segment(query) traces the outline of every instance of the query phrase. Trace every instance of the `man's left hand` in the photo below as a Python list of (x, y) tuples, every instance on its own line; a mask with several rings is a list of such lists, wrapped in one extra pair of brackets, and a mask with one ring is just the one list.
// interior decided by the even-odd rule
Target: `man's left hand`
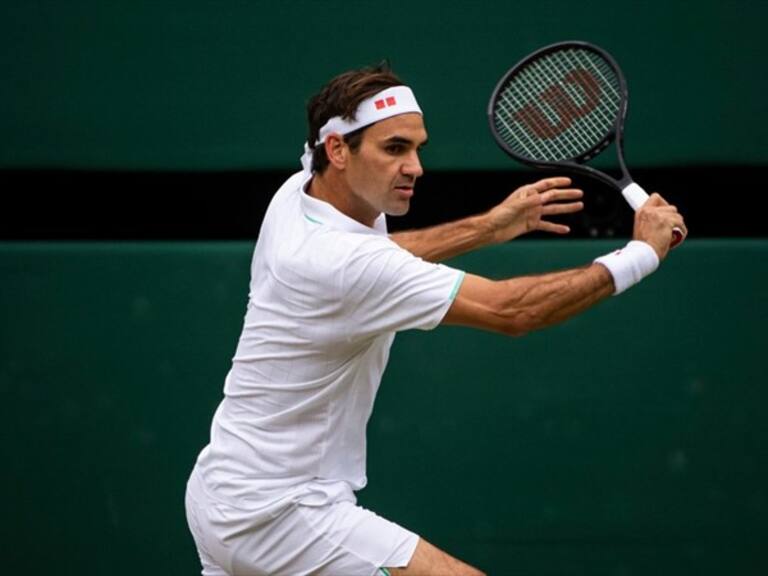
[(566, 177), (554, 177), (540, 180), (534, 183), (520, 187), (512, 193), (502, 202), (486, 214), (495, 242), (501, 243), (526, 233), (538, 230), (558, 234), (566, 234), (571, 230), (568, 226), (551, 222), (545, 218), (550, 216), (577, 212), (583, 209), (583, 202), (577, 200), (583, 197), (583, 190), (570, 188), (571, 180)]

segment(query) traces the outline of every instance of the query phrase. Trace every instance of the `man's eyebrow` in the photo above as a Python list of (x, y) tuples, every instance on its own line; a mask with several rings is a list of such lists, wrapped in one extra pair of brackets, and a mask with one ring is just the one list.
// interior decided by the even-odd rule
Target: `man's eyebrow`
[[(414, 144), (414, 140), (400, 136), (395, 135), (386, 139), (384, 142), (388, 144), (400, 144), (409, 145)], [(428, 143), (428, 139), (426, 139), (418, 146), (423, 147)]]

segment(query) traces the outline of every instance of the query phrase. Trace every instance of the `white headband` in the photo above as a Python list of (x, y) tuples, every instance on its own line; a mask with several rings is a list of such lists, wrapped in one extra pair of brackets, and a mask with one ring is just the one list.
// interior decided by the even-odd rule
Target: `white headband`
[[(313, 147), (323, 144), (328, 135), (333, 133), (345, 135), (372, 124), (391, 117), (407, 113), (422, 113), (420, 108), (411, 89), (405, 86), (395, 86), (384, 90), (361, 102), (356, 111), (354, 120), (347, 119), (337, 116), (329, 119), (320, 129), (318, 138)], [(305, 142), (304, 153), (301, 159), (305, 173), (311, 174), (312, 150)]]

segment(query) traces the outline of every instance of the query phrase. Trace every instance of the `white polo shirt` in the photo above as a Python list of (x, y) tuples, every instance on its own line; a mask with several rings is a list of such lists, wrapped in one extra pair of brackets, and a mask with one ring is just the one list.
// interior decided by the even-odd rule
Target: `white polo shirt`
[(353, 492), (366, 486), (366, 427), (396, 331), (410, 329), (433, 329), (444, 318), (465, 274), (447, 266), (425, 262), (397, 246), (388, 236), (383, 214), (372, 229), (344, 215), (329, 204), (305, 194), (303, 172), (288, 179), (274, 197), (266, 213), (253, 256), (249, 300), (242, 333), (224, 389), (225, 396), (213, 419), (210, 443), (198, 457), (197, 470), (211, 498), (270, 517), (289, 503), (320, 505), (341, 499), (355, 501)]

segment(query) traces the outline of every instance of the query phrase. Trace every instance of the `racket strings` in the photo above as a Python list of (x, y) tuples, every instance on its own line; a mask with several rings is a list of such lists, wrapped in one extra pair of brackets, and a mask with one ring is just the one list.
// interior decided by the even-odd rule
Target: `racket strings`
[[(602, 82), (596, 87), (599, 91), (600, 86), (607, 86), (613, 92), (609, 96), (616, 105), (615, 113), (608, 114), (604, 107), (599, 105), (599, 93), (591, 94), (598, 99), (597, 106), (593, 108), (594, 116), (588, 114), (583, 117), (582, 130), (575, 129), (571, 132), (573, 147), (572, 157), (578, 156), (591, 148), (603, 139), (606, 133), (614, 124), (620, 101), (620, 95), (612, 86), (605, 70), (600, 70), (591, 58), (584, 60), (575, 60), (572, 52), (557, 52), (552, 57), (558, 59), (559, 69), (547, 61), (543, 63), (550, 73), (550, 78), (555, 75), (560, 74), (563, 67), (574, 66), (583, 63), (587, 64), (591, 71), (597, 72)], [(571, 83), (563, 82), (562, 89), (571, 96), (562, 100), (570, 115), (577, 117), (582, 110), (576, 107), (575, 103), (584, 97)], [(545, 77), (541, 81), (548, 81)], [(612, 74), (609, 69), (607, 74)]]
[(500, 136), (515, 153), (537, 160), (556, 161), (578, 157), (600, 143), (612, 129), (618, 115), (622, 98), (619, 80), (613, 68), (597, 54), (584, 49), (571, 48), (551, 53), (529, 63), (510, 77), (506, 85), (499, 93), (494, 106), (494, 123)]
[[(507, 143), (515, 143), (513, 134), (524, 141), (526, 153), (533, 157), (548, 156), (548, 149), (539, 138), (532, 137), (527, 130), (520, 129), (520, 120), (515, 118), (528, 106), (531, 101), (538, 101), (540, 87), (543, 81), (537, 71), (532, 68), (526, 68), (520, 72), (520, 76), (516, 85), (516, 90), (506, 90), (502, 95), (508, 116), (507, 120), (502, 119), (509, 131)], [(538, 132), (545, 132), (549, 129), (548, 125), (556, 125), (559, 121), (559, 117), (550, 106), (545, 105), (541, 108), (544, 118), (542, 119), (530, 114), (526, 117), (526, 121), (534, 124)], [(576, 151), (570, 141), (554, 140), (550, 144), (558, 149), (558, 153), (562, 156), (569, 156)]]
[[(551, 125), (546, 127), (535, 126), (540, 136), (551, 139), (550, 126), (557, 126), (557, 121), (569, 121), (583, 117), (578, 129), (573, 129), (550, 142), (556, 149), (552, 152), (559, 157), (574, 157), (589, 149), (601, 140), (613, 123), (613, 118), (609, 118), (599, 106), (593, 115), (583, 113), (583, 107), (587, 105), (593, 108), (598, 104), (601, 90), (598, 83), (588, 90), (589, 94), (581, 94), (572, 82), (562, 81), (563, 77), (573, 76), (583, 71), (580, 65), (587, 64), (592, 71), (596, 70), (591, 59), (578, 58), (577, 53), (570, 51), (554, 53), (547, 59), (542, 59), (541, 66), (530, 68), (530, 74), (540, 86), (552, 85), (552, 78), (560, 79), (555, 93), (559, 95), (556, 102), (552, 102), (545, 98), (543, 103), (546, 109), (556, 105), (557, 109), (548, 114), (547, 122)], [(605, 82), (605, 73), (598, 69), (598, 76)], [(591, 76), (586, 75), (586, 80), (596, 82)], [(523, 118), (530, 124), (531, 118)], [(585, 90), (585, 86), (580, 84), (580, 89)], [(543, 94), (552, 91), (544, 89)], [(564, 74), (566, 70), (570, 70), (570, 74)], [(589, 98), (595, 100), (590, 105)], [(534, 124), (537, 118), (533, 115)]]
[[(539, 134), (547, 135), (547, 132), (561, 120), (560, 115), (564, 109), (570, 118), (581, 116), (581, 112), (576, 108), (575, 103), (583, 97), (572, 83), (559, 81), (558, 89), (570, 97), (565, 98), (561, 97), (557, 99), (557, 104), (560, 108), (559, 114), (546, 99), (542, 101), (541, 94), (546, 94), (547, 90), (540, 90), (541, 86), (553, 85), (552, 77), (562, 79), (565, 70), (570, 69), (572, 73), (579, 70), (578, 65), (584, 62), (574, 61), (573, 50), (567, 54), (563, 52), (557, 52), (537, 62), (538, 66), (530, 65), (520, 72), (521, 78), (529, 81), (524, 83), (523, 87), (529, 99), (538, 100), (550, 126), (543, 125), (537, 116), (529, 114), (526, 120), (534, 125)], [(593, 138), (600, 138), (603, 134), (602, 126), (598, 126), (593, 122), (586, 121), (583, 125)], [(564, 143), (555, 139), (554, 144), (558, 147), (561, 154), (565, 151), (575, 152), (573, 143), (566, 141), (564, 146), (557, 146)], [(587, 143), (587, 139), (579, 132), (575, 132), (576, 139), (582, 146)], [(605, 74), (598, 70), (600, 77), (605, 81)], [(538, 88), (539, 94), (533, 92)]]
[[(506, 143), (514, 148), (522, 147), (526, 155), (532, 158), (537, 158), (546, 156), (546, 148), (541, 146), (538, 140), (531, 137), (526, 130), (521, 130), (513, 120), (515, 111), (521, 109), (522, 105), (519, 101), (511, 99), (508, 91), (501, 94), (500, 99), (498, 103), (506, 113), (505, 115), (496, 113), (496, 120), (498, 132), (502, 137)], [(499, 123), (503, 124), (504, 130), (500, 129)]]
[[(521, 71), (513, 90), (504, 90), (503, 97), (507, 106), (506, 110), (509, 115), (509, 120), (506, 125), (516, 127), (512, 130), (518, 138), (523, 137), (529, 147), (526, 151), (530, 153), (532, 148), (537, 152), (532, 157), (543, 154), (547, 155), (547, 149), (540, 140), (529, 135), (529, 131), (520, 129), (520, 120), (515, 118), (528, 106), (531, 101), (538, 101), (542, 80), (538, 77), (536, 68), (530, 67)], [(542, 106), (541, 111), (545, 118), (540, 118), (528, 113), (526, 120), (534, 124), (538, 132), (545, 132), (547, 128), (546, 122), (555, 125), (560, 120), (550, 106)], [(558, 148), (558, 152), (563, 155), (568, 155), (568, 145), (556, 140), (550, 144)]]
[[(557, 100), (559, 110), (555, 110), (551, 103), (545, 98), (542, 102), (541, 93), (547, 93), (541, 90), (541, 86), (553, 85), (552, 77), (562, 77), (564, 69), (577, 70), (572, 60), (563, 62), (564, 53), (557, 53), (538, 62), (539, 66), (529, 66), (520, 72), (520, 77), (523, 82), (519, 85), (528, 100), (539, 101), (539, 109), (532, 109), (543, 113), (544, 118), (535, 113), (531, 113), (531, 108), (522, 108), (526, 113), (522, 119), (528, 124), (533, 124), (534, 130), (540, 136), (549, 137), (553, 127), (560, 123), (563, 110), (571, 118), (581, 115), (574, 103), (579, 100), (581, 96), (570, 83), (561, 81), (558, 87), (561, 95)], [(554, 146), (557, 155), (565, 157), (577, 155), (583, 147), (589, 148), (592, 144), (591, 140), (598, 141), (605, 132), (593, 122), (586, 122), (584, 126), (587, 131), (586, 135), (577, 131), (573, 132), (574, 139), (556, 138), (550, 142), (550, 146)], [(562, 92), (566, 93), (568, 97), (562, 98)], [(541, 151), (542, 147), (537, 145), (537, 150)], [(558, 59), (557, 66), (552, 62)], [(532, 138), (525, 139), (530, 143)], [(520, 112), (516, 115), (520, 120)], [(539, 94), (534, 93), (538, 89)]]
[[(521, 120), (520, 114), (524, 114), (524, 122), (534, 125), (534, 133), (546, 134), (550, 126), (555, 125), (559, 122), (559, 117), (550, 106), (545, 103), (539, 109), (543, 116), (541, 117), (532, 112), (529, 103), (538, 99), (538, 92), (542, 82), (538, 75), (538, 71), (533, 68), (521, 70), (517, 87), (522, 97), (516, 100), (517, 111), (511, 117), (519, 124)], [(556, 147), (559, 154), (565, 156), (570, 156), (569, 143), (556, 139), (551, 142), (552, 146)], [(529, 135), (527, 130), (519, 131), (526, 135), (529, 141), (535, 144), (536, 150), (547, 155), (547, 147), (542, 145), (541, 139), (536, 139)]]
[[(586, 130), (590, 134), (586, 135), (579, 132), (575, 132), (575, 136), (580, 140), (582, 144), (589, 146), (589, 140), (599, 139), (603, 136), (604, 130), (600, 130), (604, 124), (599, 125), (586, 116), (584, 124)], [(584, 96), (570, 83), (562, 83), (561, 88), (571, 97), (561, 100), (570, 113), (575, 116), (579, 115), (579, 111), (574, 104)], [(566, 55), (562, 53), (556, 53), (552, 56), (559, 59), (559, 68), (555, 66), (549, 60), (542, 63), (549, 73), (549, 78), (561, 74), (561, 70), (569, 66), (574, 67), (573, 61), (564, 60)], [(540, 81), (545, 83), (549, 80), (544, 77), (539, 77)], [(612, 122), (603, 116), (600, 120)], [(597, 111), (601, 110), (597, 107)]]
[[(579, 150), (585, 146), (589, 146), (587, 138), (591, 135), (597, 135), (597, 130), (589, 123), (584, 124), (588, 131), (593, 133), (586, 135), (580, 132), (574, 132), (575, 139), (558, 139), (553, 142), (563, 157), (567, 157), (578, 155)], [(531, 70), (538, 85), (546, 85), (552, 81), (547, 79), (562, 73), (558, 70), (553, 68), (548, 61), (542, 61), (542, 68)], [(569, 98), (559, 98), (558, 105), (563, 106), (569, 115), (573, 116), (577, 115), (577, 111), (573, 101)], [(552, 125), (556, 125), (561, 121), (560, 116), (553, 108), (549, 102), (543, 102), (544, 107), (553, 111), (547, 116)], [(563, 89), (567, 94), (569, 90), (575, 93), (575, 91), (570, 85), (564, 83)], [(546, 133), (540, 126), (539, 131)], [(546, 71), (549, 76), (544, 76)], [(546, 130), (551, 129), (547, 126)]]
[[(596, 114), (601, 115), (601, 120), (605, 123), (613, 124), (618, 108), (620, 104), (621, 96), (616, 75), (610, 67), (602, 58), (593, 57), (584, 59), (570, 60), (566, 60), (565, 65), (575, 65), (578, 63), (584, 63), (590, 70), (598, 75), (601, 81), (601, 86), (609, 91), (608, 97), (610, 102), (615, 105), (615, 111), (612, 113), (608, 113), (605, 107), (599, 106), (595, 109)], [(574, 57), (572, 53), (555, 53), (554, 56), (564, 58), (568, 56)], [(573, 87), (569, 85), (565, 87), (566, 90)]]

